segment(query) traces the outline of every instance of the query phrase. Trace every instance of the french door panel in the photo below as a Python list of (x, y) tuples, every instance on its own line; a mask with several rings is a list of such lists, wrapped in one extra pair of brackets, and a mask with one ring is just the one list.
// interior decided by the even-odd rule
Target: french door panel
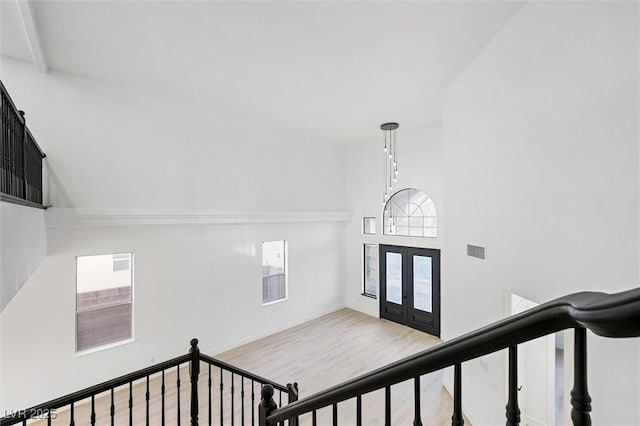
[(385, 284), (381, 286), (381, 317), (404, 324), (406, 321), (406, 310), (404, 300), (406, 296), (403, 283), (405, 275), (404, 260), (406, 257), (406, 251), (399, 247), (387, 248), (383, 254), (383, 247), (391, 247), (380, 245), (380, 276)]
[(430, 249), (380, 245), (380, 281), (381, 285), (380, 314), (381, 318), (385, 318), (440, 337), (440, 250)]

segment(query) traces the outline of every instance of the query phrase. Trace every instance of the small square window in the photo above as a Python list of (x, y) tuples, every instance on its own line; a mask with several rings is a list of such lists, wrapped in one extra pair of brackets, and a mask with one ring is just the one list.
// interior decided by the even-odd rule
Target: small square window
[(365, 234), (376, 234), (376, 218), (374, 217), (363, 217), (362, 228), (362, 232)]
[(286, 241), (271, 241), (263, 243), (262, 258), (263, 277), (262, 280), (262, 297), (263, 305), (287, 299), (287, 246)]
[(378, 264), (377, 245), (373, 244), (364, 244), (363, 261), (363, 295), (376, 298), (377, 296), (378, 268)]

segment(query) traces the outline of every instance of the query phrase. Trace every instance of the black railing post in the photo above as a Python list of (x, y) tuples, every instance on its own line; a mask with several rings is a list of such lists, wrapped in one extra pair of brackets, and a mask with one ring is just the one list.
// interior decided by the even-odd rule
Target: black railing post
[[(287, 384), (288, 396), (288, 402), (289, 404), (298, 400), (299, 398), (299, 393), (298, 384), (299, 383), (295, 382), (293, 384), (289, 383)], [(298, 426), (298, 416), (291, 418), (289, 420), (289, 426)]]
[(586, 329), (582, 328), (575, 328), (574, 363), (574, 385), (571, 394), (571, 403), (572, 407), (571, 416), (574, 425), (579, 426), (591, 426), (591, 421), (590, 415), (591, 407), (591, 398), (589, 395), (587, 387), (587, 366)]
[(422, 426), (421, 418), (420, 395), (421, 391), (420, 380), (420, 376), (416, 376), (414, 379), (414, 417), (413, 426)]
[(23, 124), (22, 141), (20, 148), (22, 152), (22, 177), (21, 175), (22, 183), (22, 197), (20, 198), (27, 200), (27, 186), (26, 182), (27, 178), (26, 173), (27, 175), (26, 162), (26, 151), (25, 149), (27, 141), (27, 131), (26, 120), (24, 111), (19, 111), (19, 115), (20, 114), (23, 120)]
[(269, 426), (267, 419), (271, 413), (277, 409), (277, 404), (273, 398), (274, 392), (274, 388), (269, 384), (265, 384), (261, 390), (261, 401), (259, 405), (259, 419), (258, 426)]
[(199, 405), (198, 400), (198, 380), (200, 369), (200, 351), (198, 347), (198, 339), (195, 338), (190, 341), (191, 346), (190, 350), (191, 358), (189, 366), (190, 366), (191, 392), (191, 426), (197, 426), (199, 421), (198, 416)]
[(509, 372), (508, 401), (506, 407), (506, 426), (518, 426), (520, 423), (520, 411), (518, 403), (518, 382), (517, 359), (517, 346), (510, 346), (508, 351), (509, 355)]
[(464, 425), (464, 421), (462, 413), (462, 379), (461, 364), (455, 364), (454, 369), (454, 403), (452, 419), (452, 426), (460, 426)]

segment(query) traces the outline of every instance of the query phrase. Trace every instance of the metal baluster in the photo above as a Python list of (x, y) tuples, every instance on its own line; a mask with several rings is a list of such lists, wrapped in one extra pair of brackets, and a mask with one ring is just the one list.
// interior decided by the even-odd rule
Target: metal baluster
[(111, 388), (110, 393), (111, 400), (110, 411), (110, 425), (113, 426), (115, 425), (115, 409), (114, 392), (114, 388)]
[(165, 381), (165, 371), (163, 368), (162, 373), (161, 395), (161, 426), (165, 426), (165, 394), (166, 390)]
[(317, 414), (316, 410), (313, 410), (312, 415), (312, 426), (317, 426)]
[(337, 426), (338, 422), (338, 415), (337, 404), (334, 403), (332, 409), (332, 422), (333, 426)]
[(234, 382), (234, 374), (232, 371), (231, 376), (231, 426), (234, 426), (234, 393), (235, 389)]
[(255, 424), (255, 399), (254, 384), (254, 380), (252, 380), (251, 383), (251, 422), (252, 426), (256, 425)]
[(454, 367), (454, 403), (452, 419), (452, 426), (460, 426), (464, 424), (462, 412), (462, 377), (461, 364), (456, 364)]
[(75, 426), (75, 421), (74, 406), (74, 402), (72, 402), (70, 406), (70, 426)]
[(96, 417), (95, 412), (95, 395), (91, 395), (91, 411), (90, 422), (91, 426), (95, 426), (95, 421)]
[(420, 395), (421, 391), (420, 382), (420, 376), (416, 376), (414, 379), (414, 401), (415, 409), (413, 426), (422, 426), (421, 418)]
[(591, 426), (591, 421), (590, 415), (591, 407), (591, 398), (589, 395), (587, 385), (587, 364), (586, 329), (582, 328), (575, 328), (574, 345), (574, 385), (571, 394), (571, 403), (572, 407), (571, 414), (571, 418), (575, 426)]
[(146, 406), (145, 410), (146, 420), (146, 426), (149, 426), (149, 401), (150, 397), (149, 386), (149, 377), (147, 374), (146, 381), (146, 385), (145, 402)]
[(386, 386), (385, 389), (385, 426), (392, 426), (391, 423), (391, 401), (390, 386)]
[(517, 346), (510, 346), (508, 351), (509, 357), (509, 379), (508, 400), (506, 408), (506, 426), (518, 426), (520, 423), (520, 411), (518, 403), (518, 376), (517, 353)]
[(180, 392), (180, 384), (181, 386), (180, 377), (180, 365), (177, 365), (177, 380), (176, 384), (177, 388), (177, 425), (180, 426), (181, 422), (181, 413)]
[(241, 422), (242, 426), (246, 425), (245, 424), (245, 415), (244, 400), (245, 396), (244, 385), (244, 376), (241, 376)]
[(220, 426), (223, 426), (224, 422), (224, 417), (223, 412), (224, 414), (223, 405), (223, 387), (224, 389), (223, 380), (223, 371), (221, 367), (220, 369), (220, 387), (219, 385), (220, 391)]
[(132, 386), (132, 382), (129, 382), (129, 426), (133, 426), (133, 399)]
[(362, 397), (361, 395), (357, 395), (356, 400), (356, 426), (362, 426)]
[(211, 426), (212, 424), (212, 385), (211, 368), (211, 364), (208, 364), (208, 425)]

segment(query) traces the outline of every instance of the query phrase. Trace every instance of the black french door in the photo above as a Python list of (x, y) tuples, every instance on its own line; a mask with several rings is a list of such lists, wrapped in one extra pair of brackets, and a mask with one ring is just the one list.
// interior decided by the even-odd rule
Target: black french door
[(428, 333), (440, 337), (440, 250), (386, 245), (379, 245), (380, 279), (380, 317), (391, 320)]

